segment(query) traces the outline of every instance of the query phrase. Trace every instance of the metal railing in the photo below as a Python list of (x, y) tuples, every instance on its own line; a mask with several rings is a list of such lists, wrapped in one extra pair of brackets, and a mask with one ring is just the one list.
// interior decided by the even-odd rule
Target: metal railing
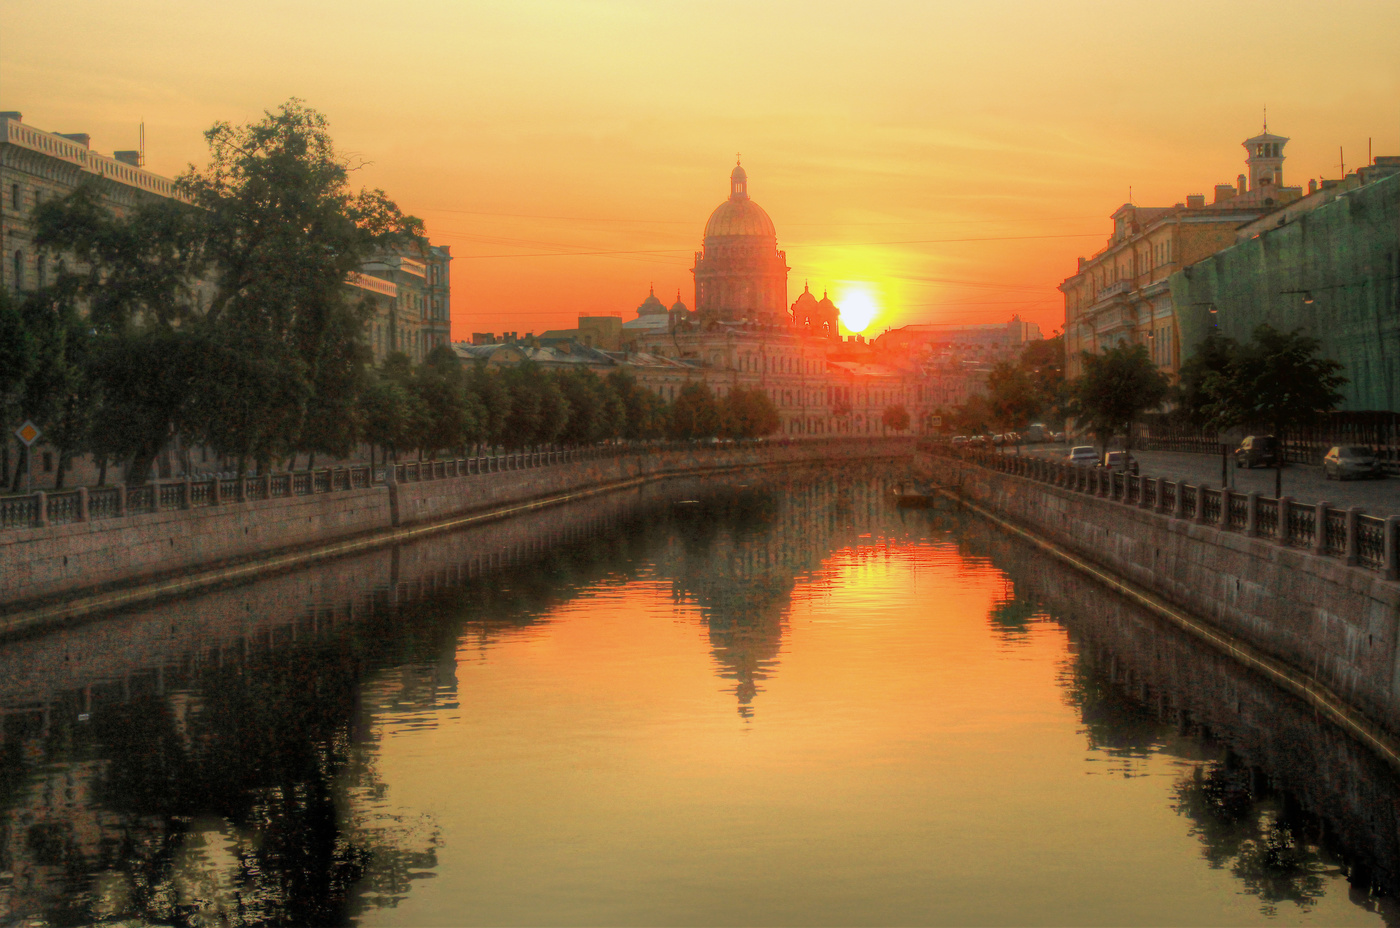
[(1040, 483), (1061, 487), (1073, 493), (1094, 496), (1233, 532), (1245, 533), (1384, 574), (1387, 580), (1400, 580), (1400, 516), (1378, 517), (1364, 514), (1360, 509), (1338, 509), (1324, 502), (1307, 503), (1248, 494), (1092, 467), (1087, 468), (1044, 458), (1002, 454), (934, 442), (921, 445), (924, 451)]
[[(30, 528), (113, 519), (165, 511), (212, 507), (365, 489), (385, 482), (391, 472), (396, 483), (411, 483), (497, 474), (627, 456), (672, 451), (705, 452), (788, 445), (780, 440), (764, 444), (666, 441), (641, 444), (614, 444), (592, 447), (481, 455), (472, 457), (391, 464), (375, 467), (363, 465), (240, 477), (212, 475), (129, 486), (98, 487), (0, 497), (0, 530)], [(869, 448), (871, 440), (835, 438), (825, 441), (792, 443), (800, 447), (847, 445)], [(874, 443), (910, 448), (911, 439), (881, 438)]]

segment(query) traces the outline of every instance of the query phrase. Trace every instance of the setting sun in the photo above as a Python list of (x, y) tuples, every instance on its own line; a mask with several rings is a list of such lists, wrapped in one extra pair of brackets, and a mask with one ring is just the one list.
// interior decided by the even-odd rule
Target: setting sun
[(838, 304), (840, 313), (840, 323), (851, 333), (862, 333), (872, 322), (878, 313), (879, 309), (870, 293), (864, 289), (853, 289), (842, 296)]

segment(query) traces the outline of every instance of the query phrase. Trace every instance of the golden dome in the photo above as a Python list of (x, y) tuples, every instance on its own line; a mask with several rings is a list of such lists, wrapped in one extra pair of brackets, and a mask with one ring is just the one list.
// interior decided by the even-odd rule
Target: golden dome
[(742, 166), (736, 165), (731, 175), (731, 193), (729, 198), (713, 211), (705, 227), (704, 236), (706, 240), (716, 237), (730, 237), (734, 236), (759, 237), (776, 242), (776, 232), (772, 221), (765, 211), (750, 199), (747, 192), (747, 176)]

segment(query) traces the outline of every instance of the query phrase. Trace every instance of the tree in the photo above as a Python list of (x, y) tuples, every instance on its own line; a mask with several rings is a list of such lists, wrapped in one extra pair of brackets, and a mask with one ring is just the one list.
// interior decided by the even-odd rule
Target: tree
[(645, 440), (659, 438), (664, 434), (666, 426), (666, 403), (656, 394), (640, 386), (627, 370), (617, 369), (608, 374), (606, 380), (622, 405), (624, 424), (623, 436), (630, 440)]
[(469, 374), (467, 388), (474, 395), (482, 415), (477, 440), (497, 447), (505, 443), (507, 431), (510, 425), (511, 401), (510, 392), (501, 375), (490, 370), (485, 363), (478, 361)]
[(895, 404), (884, 408), (881, 420), (886, 428), (899, 432), (906, 431), (910, 425), (910, 416), (906, 408), (901, 404)]
[(1208, 408), (1213, 402), (1213, 398), (1206, 388), (1206, 381), (1213, 375), (1225, 375), (1240, 353), (1240, 344), (1233, 339), (1212, 331), (1200, 344), (1190, 358), (1182, 364), (1177, 385), (1174, 391), (1182, 417), (1198, 428), (1208, 428), (1214, 424), (1212, 415)]
[[(201, 322), (211, 338), (238, 346), (261, 359), (295, 358), (299, 362), (282, 375), (302, 381), (284, 394), (297, 398), (296, 416), (279, 438), (290, 446), (336, 451), (353, 441), (352, 428), (327, 434), (323, 423), (305, 429), (312, 407), (323, 413), (354, 408), (347, 391), (357, 387), (366, 357), (355, 346), (363, 340), (365, 310), (351, 301), (343, 281), (378, 249), (422, 240), (422, 221), (404, 216), (382, 191), (350, 190), (349, 166), (335, 151), (324, 117), (293, 98), (257, 123), (236, 127), (221, 121), (204, 133), (212, 155), (206, 169), (191, 168), (177, 180), (179, 187), (202, 211), (204, 223), (203, 251), (213, 270), (215, 291)], [(240, 377), (219, 378), (207, 386), (227, 393), (256, 388)], [(254, 373), (260, 365), (237, 365), (238, 373)]]
[[(1268, 427), (1283, 446), (1290, 430), (1309, 423), (1335, 408), (1343, 398), (1339, 389), (1348, 379), (1338, 373), (1343, 367), (1334, 360), (1317, 357), (1321, 342), (1298, 329), (1283, 333), (1264, 323), (1255, 329), (1251, 343), (1235, 348), (1222, 369), (1209, 370), (1201, 377), (1200, 390), (1205, 400), (1201, 411), (1217, 429), (1249, 425)], [(1281, 495), (1281, 460), (1275, 476), (1275, 495)]]
[(721, 409), (708, 385), (701, 382), (694, 382), (685, 384), (672, 405), (668, 434), (673, 438), (683, 440), (693, 440), (719, 436), (723, 423)]
[(1083, 352), (1083, 375), (1069, 385), (1070, 411), (1081, 422), (1088, 425), (1098, 440), (1102, 451), (1106, 451), (1109, 439), (1118, 432), (1124, 434), (1126, 450), (1131, 450), (1132, 424), (1143, 411), (1158, 407), (1168, 395), (1169, 379), (1153, 364), (1144, 345), (1119, 345), (1098, 354)]
[[(195, 362), (200, 299), (196, 283), (205, 268), (202, 213), (176, 200), (145, 200), (121, 218), (103, 207), (94, 185), (82, 184), (66, 197), (41, 204), (34, 213), (35, 245), (46, 254), (60, 257), (55, 282), (50, 290), (69, 313), (81, 305), (85, 314), (81, 328), (89, 338), (90, 389), (84, 401), (92, 424), (91, 447), (100, 460), (111, 458), (124, 463), (127, 482), (144, 482), (160, 449), (182, 428), (182, 417), (201, 378)], [(46, 322), (47, 335), (37, 336), (39, 355), (57, 350), (60, 331)]]
[(781, 425), (780, 415), (765, 390), (757, 389), (734, 388), (720, 402), (724, 435), (744, 440), (758, 438), (777, 432)]

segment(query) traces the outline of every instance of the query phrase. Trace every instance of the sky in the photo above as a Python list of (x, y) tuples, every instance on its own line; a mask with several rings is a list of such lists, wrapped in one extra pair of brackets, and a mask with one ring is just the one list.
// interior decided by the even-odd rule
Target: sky
[(1106, 243), (1112, 212), (1125, 201), (1170, 206), (1244, 171), (1242, 141), (1260, 131), (1266, 106), (1271, 131), (1289, 137), (1283, 180), (1296, 185), (1363, 164), (1368, 154), (1400, 154), (1400, 2), (980, 0), (973, 2), (550, 2), (286, 3), (91, 2), (0, 0), (0, 107), (49, 132), (89, 132), (98, 151), (134, 148), (144, 120), (148, 169), (170, 176), (207, 159), (202, 131), (217, 121), (250, 122), (294, 96), (326, 115), (339, 150), (357, 166), (354, 184), (383, 189), (453, 252), (453, 335), (572, 327), (580, 314), (633, 315), (652, 285), (661, 298), (694, 304), (691, 269), (708, 214), (728, 195), (728, 174), (741, 153), (752, 198), (771, 215), (789, 266), (789, 301), (808, 283), (838, 302), (875, 308), (867, 334), (915, 322), (1003, 322), (1018, 313), (1050, 334), (1064, 322), (1059, 283)]

